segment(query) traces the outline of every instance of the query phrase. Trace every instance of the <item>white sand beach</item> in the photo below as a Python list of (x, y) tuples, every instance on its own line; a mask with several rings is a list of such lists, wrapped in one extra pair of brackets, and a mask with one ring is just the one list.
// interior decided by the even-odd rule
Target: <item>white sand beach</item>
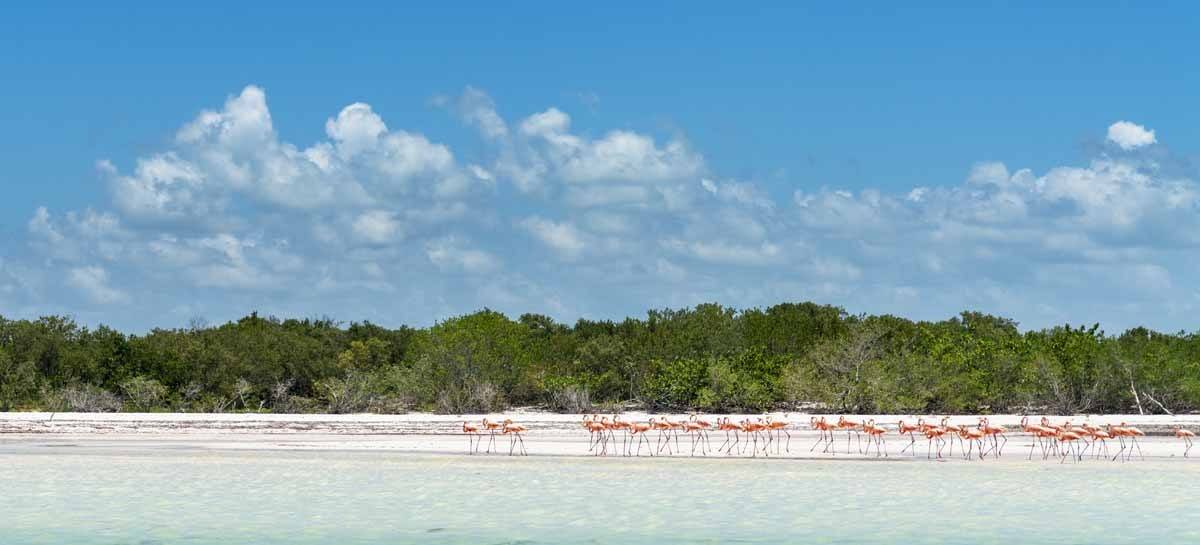
[[(476, 425), (485, 417), (497, 422), (509, 418), (527, 428), (524, 438), (529, 456), (589, 456), (589, 433), (580, 426), (581, 415), (516, 410), (508, 413), (487, 415), (439, 415), (420, 413), (397, 415), (254, 414), (242, 413), (203, 414), (193, 413), (0, 413), (0, 449), (10, 450), (90, 448), (94, 449), (153, 448), (227, 450), (351, 450), (433, 454), (467, 454), (468, 440), (460, 430), (463, 420)], [(1200, 431), (1200, 415), (1078, 415), (1071, 417), (1051, 416), (1053, 422), (1091, 423), (1099, 425), (1126, 423), (1148, 433), (1139, 442), (1145, 458), (1183, 460), (1183, 442), (1172, 435), (1177, 426)], [(812, 459), (876, 459), (875, 451), (865, 454), (858, 453), (857, 437), (850, 435), (849, 455), (846, 448), (847, 432), (838, 432), (835, 453), (822, 453), (823, 446), (810, 451), (820, 436), (809, 425), (809, 414), (775, 412), (772, 419), (789, 421), (790, 449), (772, 449), (769, 458)], [(895, 433), (898, 420), (914, 423), (918, 416), (882, 415), (846, 415), (858, 421), (873, 420), (889, 430), (885, 437), (889, 460), (926, 460), (926, 440), (917, 436), (917, 456), (900, 452), (911, 440)], [(1020, 415), (991, 415), (989, 423), (1008, 427), (1002, 460), (1025, 461), (1034, 439), (1019, 432)], [(688, 436), (681, 434), (669, 455), (664, 448), (661, 456), (692, 456)], [(624, 420), (643, 421), (655, 416), (685, 421), (690, 415), (672, 414), (623, 413)], [(729, 416), (735, 421), (764, 415), (714, 415), (703, 415), (710, 422)], [(950, 416), (950, 423), (976, 424), (978, 416)], [(724, 432), (710, 431), (710, 446), (715, 448), (726, 439)], [(509, 438), (497, 436), (496, 444), (501, 455), (508, 454)], [(609, 454), (619, 455), (623, 436), (617, 433)], [(1200, 462), (1200, 448), (1187, 460)], [(1108, 447), (1113, 453), (1120, 447), (1114, 439)], [(647, 436), (652, 444), (657, 440), (656, 431)], [(925, 419), (938, 422), (941, 415)], [(1041, 458), (1035, 447), (1034, 460)], [(486, 449), (489, 436), (482, 438)], [(710, 452), (709, 457), (726, 456)]]

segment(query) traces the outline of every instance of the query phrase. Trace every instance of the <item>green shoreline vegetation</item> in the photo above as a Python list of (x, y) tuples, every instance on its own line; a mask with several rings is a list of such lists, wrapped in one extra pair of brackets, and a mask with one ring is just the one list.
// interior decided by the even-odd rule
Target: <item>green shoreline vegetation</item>
[(970, 311), (940, 322), (917, 322), (894, 316), (851, 315), (839, 308), (811, 303), (786, 303), (763, 309), (739, 310), (709, 303), (688, 309), (650, 311), (645, 318), (619, 321), (580, 320), (571, 326), (531, 313), (514, 320), (487, 309), (422, 328), (387, 329), (367, 322), (344, 325), (329, 319), (280, 319), (253, 314), (225, 325), (154, 330), (144, 335), (128, 335), (107, 327), (87, 328), (59, 315), (32, 320), (0, 320), (0, 410), (106, 411), (394, 413), (419, 410), (453, 414), (498, 411), (513, 406), (537, 406), (568, 412), (638, 407), (654, 410), (744, 411), (797, 410), (873, 413), (989, 413), (1034, 411), (1069, 413), (1184, 412), (1200, 409), (1200, 333), (1165, 334), (1138, 327), (1114, 337), (1091, 325), (1021, 332), (1013, 320)]

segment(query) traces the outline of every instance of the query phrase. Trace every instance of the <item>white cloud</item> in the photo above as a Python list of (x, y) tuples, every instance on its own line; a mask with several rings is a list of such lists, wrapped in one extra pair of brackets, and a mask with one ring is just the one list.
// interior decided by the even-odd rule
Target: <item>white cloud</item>
[(33, 234), (46, 240), (52, 244), (58, 244), (64, 240), (63, 235), (52, 225), (50, 215), (47, 209), (43, 206), (36, 209), (34, 215), (27, 224), (28, 231)]
[(1109, 126), (1107, 133), (1107, 139), (1116, 144), (1123, 150), (1129, 150), (1153, 144), (1157, 142), (1154, 130), (1147, 130), (1144, 126), (1126, 121), (1119, 121)]
[(508, 126), (496, 111), (494, 102), (488, 95), (480, 90), (468, 86), (459, 100), (458, 107), (459, 113), (465, 121), (472, 125), (476, 126), (485, 137), (491, 139), (500, 139), (508, 136)]
[(353, 232), (361, 239), (371, 244), (384, 244), (394, 241), (401, 233), (401, 227), (393, 212), (381, 210), (372, 210), (360, 214), (352, 223)]
[(468, 196), (477, 185), (487, 187), (487, 171), (460, 167), (447, 145), (432, 142), (422, 134), (390, 129), (370, 105), (360, 102), (348, 105), (324, 123), (327, 140), (302, 148), (278, 139), (263, 89), (249, 85), (240, 94), (230, 97), (221, 110), (206, 110), (178, 131), (174, 149), (138, 160), (133, 174), (123, 174), (109, 161), (100, 162), (99, 170), (111, 179), (115, 204), (125, 213), (142, 220), (202, 223), (223, 220), (231, 203), (243, 197), (258, 203), (290, 209), (311, 210), (374, 206), (419, 200), (443, 201)]
[(586, 248), (583, 233), (572, 224), (567, 222), (558, 222), (534, 216), (526, 218), (520, 222), (520, 226), (542, 243), (556, 252), (561, 256), (570, 259), (578, 257)]
[(387, 132), (387, 127), (381, 118), (373, 112), (371, 106), (361, 102), (348, 105), (340, 111), (336, 118), (327, 119), (325, 127), (326, 133), (336, 144), (337, 150), (342, 157), (348, 159), (367, 151), (371, 151), (378, 147), (380, 136)]
[(496, 269), (499, 265), (499, 260), (491, 254), (485, 251), (464, 247), (460, 241), (453, 237), (448, 237), (426, 243), (426, 254), (430, 261), (440, 269), (445, 270), (460, 270), (470, 273), (485, 273)]
[(546, 184), (617, 184), (625, 187), (609, 191), (595, 189), (576, 191), (571, 198), (576, 205), (585, 206), (634, 202), (644, 204), (645, 199), (658, 199), (658, 194), (651, 191), (633, 191), (630, 186), (660, 185), (699, 176), (705, 169), (703, 157), (677, 137), (660, 145), (652, 136), (628, 130), (612, 130), (595, 139), (571, 132), (571, 117), (555, 106), (531, 115), (517, 122), (515, 134), (510, 132), (488, 96), (475, 88), (467, 88), (459, 102), (459, 112), (469, 124), (476, 126), (484, 137), (498, 145), (496, 162), (489, 171), (508, 177), (521, 191), (533, 193), (542, 190)]
[(662, 244), (665, 248), (703, 261), (725, 265), (746, 266), (760, 266), (778, 263), (782, 257), (782, 250), (778, 245), (765, 241), (759, 244), (742, 244), (723, 241), (686, 241), (678, 239), (667, 239)]
[(91, 301), (98, 304), (126, 303), (130, 300), (129, 296), (124, 292), (110, 286), (107, 270), (97, 266), (87, 266), (69, 269), (66, 280), (67, 284), (83, 293)]

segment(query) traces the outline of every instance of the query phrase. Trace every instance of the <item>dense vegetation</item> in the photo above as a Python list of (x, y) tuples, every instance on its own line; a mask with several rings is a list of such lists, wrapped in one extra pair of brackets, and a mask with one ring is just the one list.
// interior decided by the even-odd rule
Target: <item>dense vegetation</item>
[(1037, 410), (1059, 412), (1149, 412), (1184, 411), (1200, 409), (1200, 334), (1164, 334), (1137, 327), (1114, 337), (1092, 327), (1065, 326), (1022, 333), (1012, 320), (971, 312), (941, 322), (915, 322), (898, 317), (850, 315), (836, 307), (791, 302), (764, 309), (736, 310), (709, 303), (692, 309), (651, 311), (645, 318), (617, 322), (581, 320), (571, 326), (531, 313), (514, 320), (489, 309), (448, 320), (426, 329), (388, 329), (369, 323), (340, 324), (328, 319), (283, 320), (252, 315), (220, 326), (154, 330), (144, 335), (127, 335), (106, 327), (86, 328), (64, 317), (0, 321), (0, 410), (164, 411), (391, 412), (425, 410), (453, 413), (492, 411), (515, 405), (540, 405), (565, 412), (636, 404), (650, 409), (759, 411), (778, 408), (860, 412), (963, 413)]

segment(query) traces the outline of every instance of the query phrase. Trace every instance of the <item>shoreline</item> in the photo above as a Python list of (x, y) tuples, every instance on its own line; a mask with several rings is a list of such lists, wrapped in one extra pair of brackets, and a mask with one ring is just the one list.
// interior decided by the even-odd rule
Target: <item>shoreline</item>
[[(588, 432), (580, 426), (581, 415), (525, 411), (488, 415), (376, 414), (156, 413), (0, 413), (0, 451), (11, 454), (53, 451), (138, 450), (284, 451), (371, 451), (401, 454), (442, 455), (467, 455), (468, 438), (460, 430), (464, 420), (476, 425), (485, 417), (497, 422), (509, 417), (529, 429), (524, 436), (529, 455), (592, 458)], [(809, 413), (771, 413), (774, 420), (789, 420), (790, 452), (772, 450), (768, 459), (841, 460), (926, 460), (926, 440), (917, 436), (917, 456), (897, 453), (911, 441), (895, 432), (898, 419), (914, 424), (919, 415), (846, 415), (854, 420), (873, 420), (889, 429), (886, 436), (887, 458), (857, 453), (852, 434), (837, 431), (835, 455), (809, 450), (819, 440), (818, 432), (809, 428)], [(1148, 434), (1139, 441), (1147, 459), (1200, 461), (1200, 449), (1193, 450), (1193, 458), (1182, 458), (1183, 443), (1171, 435), (1177, 425), (1200, 431), (1200, 415), (1079, 415), (1069, 418), (1073, 423), (1118, 424), (1122, 422), (1139, 427)], [(1002, 461), (1025, 462), (1034, 440), (1019, 431), (1020, 415), (990, 415), (989, 422), (1009, 428)], [(690, 435), (672, 441), (670, 458), (691, 458)], [(621, 418), (642, 422), (654, 416), (686, 421), (690, 414), (624, 413)], [(726, 439), (724, 432), (710, 430), (708, 448), (715, 448)], [(958, 415), (948, 417), (953, 424), (976, 424), (978, 416)], [(622, 434), (617, 434), (608, 458), (621, 458)], [(507, 457), (508, 438), (497, 434), (496, 443), (500, 455)], [(710, 422), (728, 416), (736, 421), (763, 415), (705, 415)], [(749, 458), (749, 452), (743, 456), (709, 452), (707, 459)], [(1111, 453), (1120, 448), (1115, 440), (1108, 446)], [(963, 461), (958, 450), (948, 460)], [(1050, 416), (1055, 424), (1068, 417)], [(649, 442), (653, 445), (658, 437), (651, 431)], [(490, 436), (483, 432), (482, 441), (486, 445)], [(1034, 461), (1041, 461), (1035, 446)], [(842, 442), (850, 439), (850, 449)], [(1035, 422), (1041, 415), (1029, 416)]]

